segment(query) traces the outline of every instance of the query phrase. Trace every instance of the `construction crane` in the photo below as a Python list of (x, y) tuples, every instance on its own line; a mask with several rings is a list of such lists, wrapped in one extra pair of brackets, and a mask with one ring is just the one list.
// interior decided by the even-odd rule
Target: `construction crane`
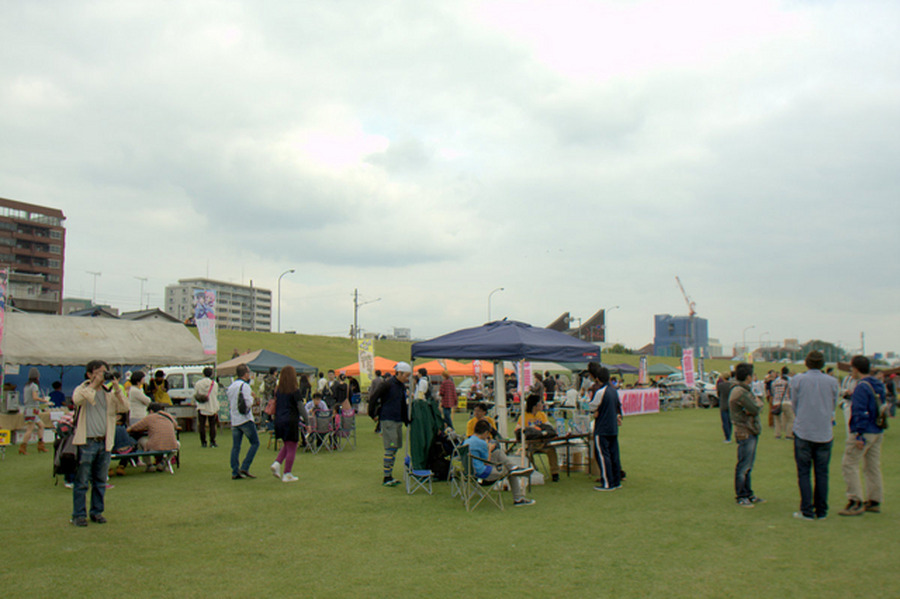
[(689, 315), (692, 319), (696, 314), (695, 303), (686, 292), (682, 283), (680, 280), (679, 276), (676, 276), (676, 280), (689, 310)]

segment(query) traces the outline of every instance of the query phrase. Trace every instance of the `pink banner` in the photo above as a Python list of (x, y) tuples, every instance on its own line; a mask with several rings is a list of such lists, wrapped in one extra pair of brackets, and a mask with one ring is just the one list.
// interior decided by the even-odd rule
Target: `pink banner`
[(692, 389), (695, 385), (694, 372), (694, 360), (693, 349), (689, 348), (683, 350), (682, 361), (682, 368), (685, 385)]
[(660, 412), (659, 388), (645, 389), (623, 390), (618, 392), (624, 415), (631, 415), (652, 413), (656, 413)]

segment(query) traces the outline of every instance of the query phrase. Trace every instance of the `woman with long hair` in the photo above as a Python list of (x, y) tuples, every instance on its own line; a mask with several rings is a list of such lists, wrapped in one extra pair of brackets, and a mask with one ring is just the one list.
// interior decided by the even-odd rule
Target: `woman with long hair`
[(300, 437), (299, 428), (301, 419), (307, 422), (309, 418), (304, 406), (302, 393), (299, 387), (296, 371), (292, 366), (285, 366), (280, 373), (278, 384), (275, 390), (275, 398), (276, 402), (274, 419), (276, 439), (282, 439), (283, 445), (276, 459), (271, 466), (271, 470), (274, 476), (285, 482), (295, 482), (299, 479), (292, 474), (292, 469)]

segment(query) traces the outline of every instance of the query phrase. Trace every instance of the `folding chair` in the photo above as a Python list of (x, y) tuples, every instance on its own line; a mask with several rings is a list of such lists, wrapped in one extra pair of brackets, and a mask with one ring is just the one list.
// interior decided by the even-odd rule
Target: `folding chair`
[[(502, 512), (504, 509), (501, 491), (503, 483), (508, 479), (508, 474), (493, 481), (485, 481), (477, 476), (474, 470), (473, 459), (467, 445), (460, 445), (458, 449), (458, 455), (461, 462), (462, 480), (461, 493), (464, 504), (468, 512), (474, 511), (480, 504), (486, 500), (498, 507)], [(501, 465), (485, 460), (479, 461), (497, 468)]]
[(323, 410), (316, 410), (312, 419), (311, 430), (307, 437), (307, 450), (315, 454), (319, 453), (323, 447), (330, 452), (333, 450), (333, 442), (334, 424), (332, 412)]
[(410, 456), (406, 454), (404, 462), (404, 478), (407, 494), (411, 495), (420, 489), (424, 490), (429, 495), (433, 495), (433, 472), (429, 469), (413, 469)]
[(335, 428), (333, 435), (337, 450), (340, 451), (352, 445), (353, 449), (357, 447), (356, 429), (355, 418), (355, 413), (347, 414), (340, 414), (340, 425)]

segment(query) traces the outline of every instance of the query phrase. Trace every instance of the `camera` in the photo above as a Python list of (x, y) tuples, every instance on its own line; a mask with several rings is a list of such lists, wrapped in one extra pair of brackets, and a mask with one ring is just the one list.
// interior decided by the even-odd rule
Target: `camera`
[(109, 382), (114, 380), (120, 377), (119, 373), (116, 371), (108, 371), (104, 373), (104, 380), (105, 382)]

